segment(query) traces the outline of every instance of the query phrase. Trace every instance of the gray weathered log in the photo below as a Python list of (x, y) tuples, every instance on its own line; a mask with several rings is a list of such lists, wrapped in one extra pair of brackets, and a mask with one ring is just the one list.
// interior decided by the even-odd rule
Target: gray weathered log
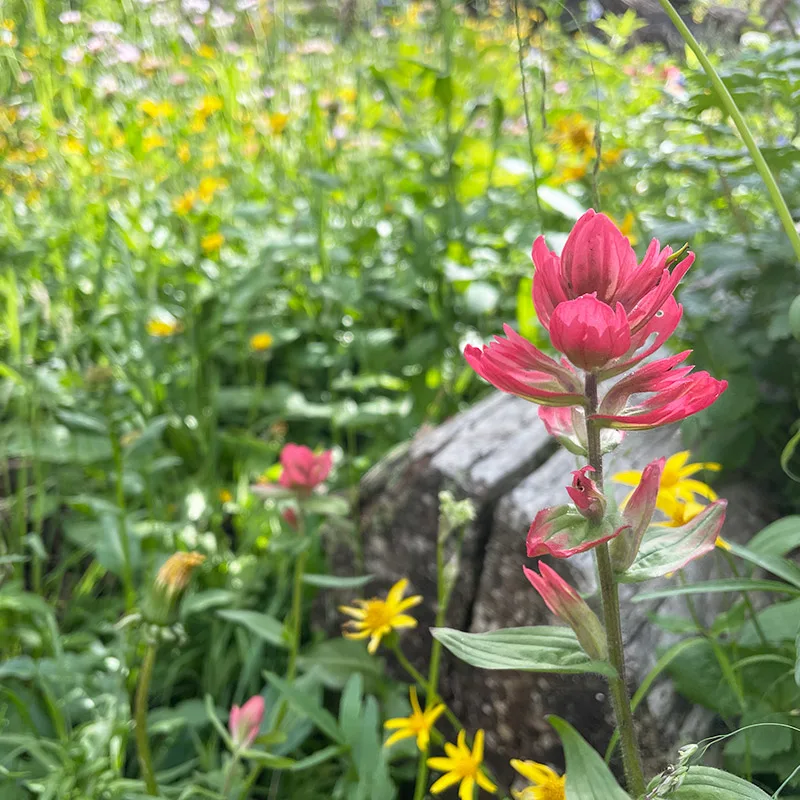
[[(409, 445), (395, 452), (366, 475), (362, 486), (361, 545), (365, 570), (377, 577), (375, 591), (379, 593), (401, 577), (409, 577), (413, 590), (428, 601), (416, 609), (420, 629), (403, 634), (403, 651), (423, 670), (430, 647), (436, 591), (435, 547), (439, 491), (449, 487), (457, 496), (472, 498), (478, 515), (465, 534), (458, 584), (448, 612), (448, 625), (474, 632), (555, 622), (525, 578), (520, 567), (526, 562), (524, 538), (534, 514), (544, 506), (566, 502), (565, 488), (577, 461), (547, 436), (533, 405), (514, 397), (495, 394), (437, 428), (422, 431)], [(488, 759), (503, 782), (512, 779), (508, 759), (518, 757), (559, 764), (562, 758), (558, 741), (544, 718), (553, 712), (571, 721), (599, 750), (605, 748), (613, 728), (605, 684), (600, 677), (577, 677), (477, 670), (448, 657), (443, 662), (441, 691), (469, 730), (486, 729)], [(663, 680), (636, 714), (649, 773), (662, 769), (677, 743), (703, 735), (704, 714), (692, 711)], [(663, 649), (678, 639), (646, 621), (647, 613), (686, 614), (681, 599), (634, 604), (629, 601), (642, 587), (623, 586), (624, 626), (632, 689), (644, 679)], [(608, 460), (608, 476), (624, 469), (640, 469), (656, 457), (683, 450), (677, 427), (630, 435)], [(730, 503), (725, 536), (736, 541), (745, 541), (773, 517), (760, 498), (749, 486), (720, 486)], [(551, 564), (594, 602), (595, 574), (591, 552)], [(690, 565), (685, 574), (689, 581), (705, 579), (723, 569), (721, 559), (713, 554)], [(726, 601), (726, 595), (710, 595), (699, 601), (698, 613), (709, 622)], [(332, 555), (335, 570), (344, 574), (354, 571), (352, 554), (339, 548)]]

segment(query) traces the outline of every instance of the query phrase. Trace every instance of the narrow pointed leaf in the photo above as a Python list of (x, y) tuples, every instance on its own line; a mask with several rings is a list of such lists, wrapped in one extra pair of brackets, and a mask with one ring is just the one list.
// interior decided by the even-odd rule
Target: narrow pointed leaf
[(796, 587), (800, 589), (800, 568), (788, 560), (782, 557), (757, 553), (748, 548), (729, 542), (729, 551), (735, 555), (787, 581)]
[(613, 668), (605, 662), (592, 660), (582, 649), (573, 631), (567, 627), (546, 626), (503, 629), (484, 633), (467, 633), (447, 628), (432, 628), (432, 635), (457, 657), (475, 667), (494, 670), (513, 670), (570, 674), (595, 673), (613, 676)]
[(747, 781), (739, 777), (715, 768), (698, 766), (690, 767), (679, 789), (668, 795), (673, 800), (770, 800), (770, 796), (760, 789)]
[(731, 578), (699, 582), (681, 586), (676, 586), (640, 593), (632, 598), (632, 602), (641, 602), (675, 596), (696, 594), (757, 591), (783, 593), (795, 596), (800, 594), (800, 590), (786, 583), (778, 581), (743, 578)]
[(635, 583), (663, 576), (681, 569), (693, 560), (713, 550), (716, 540), (725, 518), (726, 501), (720, 500), (707, 506), (705, 510), (687, 524), (673, 528), (657, 526), (651, 526), (646, 533), (635, 561), (627, 571), (617, 576), (619, 581), (625, 583)]
[(566, 800), (630, 800), (629, 795), (620, 787), (602, 758), (569, 723), (556, 716), (551, 716), (547, 719), (560, 736), (566, 758)]

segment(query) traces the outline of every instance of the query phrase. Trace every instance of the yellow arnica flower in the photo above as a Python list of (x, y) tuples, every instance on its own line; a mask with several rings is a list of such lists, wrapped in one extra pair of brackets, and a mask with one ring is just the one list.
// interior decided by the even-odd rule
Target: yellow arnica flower
[(225, 240), (225, 237), (221, 233), (217, 232), (216, 233), (208, 234), (202, 237), (201, 242), (201, 247), (205, 253), (210, 253), (219, 250)]
[(510, 763), (513, 768), (532, 784), (532, 785), (521, 790), (512, 792), (515, 800), (565, 800), (565, 776), (561, 776), (550, 768), (537, 762), (513, 759)]
[[(709, 485), (689, 477), (702, 470), (717, 471), (721, 470), (721, 465), (713, 462), (697, 463), (687, 463), (691, 455), (690, 451), (681, 451), (667, 459), (661, 478), (657, 502), (657, 508), (668, 515), (675, 513), (675, 502), (696, 503), (696, 494), (711, 501), (717, 500), (717, 495)], [(639, 471), (631, 470), (618, 473), (612, 477), (617, 482), (634, 487), (638, 485), (643, 474)]]
[(422, 600), (422, 596), (413, 596), (402, 599), (409, 583), (408, 579), (401, 579), (389, 591), (385, 599), (375, 598), (368, 600), (361, 599), (353, 601), (353, 606), (341, 606), (340, 611), (354, 618), (344, 624), (351, 629), (343, 632), (344, 638), (357, 639), (369, 639), (368, 652), (375, 653), (383, 637), (396, 629), (416, 627), (418, 621), (403, 612), (419, 604)]
[(250, 348), (254, 351), (264, 351), (268, 349), (272, 346), (274, 340), (272, 335), (267, 332), (260, 332), (253, 335), (250, 339)]
[(191, 151), (189, 145), (185, 142), (181, 142), (177, 148), (177, 155), (179, 159), (183, 164), (189, 161), (191, 156)]
[(466, 745), (466, 735), (463, 730), (458, 734), (457, 744), (445, 743), (446, 757), (436, 757), (428, 759), (428, 766), (435, 770), (445, 773), (431, 786), (432, 794), (438, 794), (460, 782), (459, 795), (460, 800), (473, 800), (475, 784), (491, 793), (495, 793), (497, 788), (489, 779), (481, 768), (483, 759), (484, 739), (484, 730), (478, 730), (475, 736), (472, 750)]
[(219, 111), (223, 108), (223, 102), (221, 98), (217, 96), (205, 95), (200, 100), (196, 107), (197, 113), (206, 117)]
[(214, 49), (210, 46), (206, 44), (201, 44), (198, 48), (197, 52), (201, 57), (210, 59), (214, 57), (215, 53)]
[(205, 558), (203, 554), (195, 552), (178, 552), (169, 557), (158, 571), (155, 582), (158, 587), (165, 589), (170, 596), (185, 590), (195, 568), (204, 562)]
[(384, 728), (396, 731), (387, 739), (384, 746), (389, 747), (401, 740), (415, 736), (418, 748), (422, 751), (427, 751), (430, 739), (430, 732), (436, 721), (445, 709), (445, 704), (437, 704), (432, 708), (423, 711), (419, 703), (416, 687), (412, 686), (409, 691), (412, 710), (411, 716), (404, 718), (396, 718), (386, 721)]
[(180, 215), (186, 215), (192, 210), (197, 200), (198, 196), (196, 190), (188, 190), (179, 197), (173, 200), (173, 209)]
[(170, 336), (179, 331), (181, 327), (177, 320), (169, 320), (154, 318), (147, 321), (146, 329), (148, 334), (155, 337), (161, 338)]

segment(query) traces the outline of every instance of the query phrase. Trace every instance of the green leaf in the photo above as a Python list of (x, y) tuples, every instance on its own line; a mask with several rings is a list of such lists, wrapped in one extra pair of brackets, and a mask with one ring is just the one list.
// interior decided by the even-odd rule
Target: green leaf
[(299, 689), (273, 673), (264, 672), (266, 680), (275, 687), (295, 710), (303, 714), (331, 739), (341, 745), (345, 745), (346, 741), (335, 718), (324, 708), (318, 703), (315, 697)]
[(334, 495), (314, 495), (303, 500), (303, 509), (308, 512), (319, 514), (325, 516), (332, 516), (347, 517), (350, 511), (350, 505), (345, 498)]
[(359, 673), (373, 680), (379, 678), (383, 671), (381, 659), (369, 654), (363, 642), (341, 638), (337, 638), (315, 644), (298, 658), (298, 663), (304, 671), (314, 671), (318, 680), (331, 689), (341, 689), (353, 673)]
[(352, 675), (345, 686), (341, 697), (339, 709), (339, 727), (345, 739), (352, 747), (358, 740), (360, 736), (362, 710), (363, 682), (361, 675), (357, 673)]
[(571, 629), (552, 626), (539, 626), (496, 630), (485, 633), (467, 633), (447, 628), (432, 628), (431, 633), (443, 646), (460, 659), (475, 667), (496, 670), (517, 670), (535, 672), (550, 672), (568, 674), (596, 673), (613, 676), (613, 668), (605, 662), (591, 660), (581, 647)]
[(564, 750), (566, 762), (566, 800), (630, 800), (629, 796), (617, 783), (608, 767), (600, 756), (569, 723), (556, 716), (549, 716), (548, 720), (560, 736)]
[(782, 557), (800, 546), (800, 516), (792, 515), (781, 519), (769, 525), (758, 533), (749, 541), (747, 546), (749, 550), (760, 555)]
[(675, 596), (698, 594), (753, 591), (777, 592), (795, 595), (800, 594), (800, 590), (796, 589), (788, 584), (777, 581), (742, 578), (732, 578), (693, 583), (689, 585), (670, 587), (662, 589), (638, 594), (633, 598), (633, 602), (641, 602)]
[(635, 583), (663, 576), (681, 569), (691, 561), (713, 550), (715, 542), (724, 521), (725, 511), (725, 504), (712, 504), (685, 525), (678, 527), (666, 527), (651, 525), (646, 532), (635, 561), (625, 572), (618, 576), (618, 580), (623, 583)]
[(226, 620), (243, 625), (260, 638), (278, 647), (286, 649), (287, 643), (284, 634), (284, 628), (280, 621), (269, 615), (254, 611), (231, 609), (217, 610), (217, 615)]
[(744, 779), (718, 769), (700, 766), (689, 768), (681, 786), (677, 791), (670, 793), (669, 797), (675, 800), (770, 800), (770, 796)]
[(309, 585), (321, 588), (340, 589), (353, 589), (362, 587), (371, 581), (375, 577), (371, 575), (359, 576), (339, 576), (323, 574), (314, 574), (306, 573), (303, 577), (303, 582)]
[(800, 588), (800, 568), (791, 562), (781, 557), (761, 554), (729, 541), (729, 551), (735, 555), (791, 583), (795, 587)]
[(335, 745), (331, 745), (322, 749), (303, 759), (294, 762), (291, 766), (287, 767), (288, 771), (298, 772), (315, 767), (324, 762), (343, 754), (347, 751), (346, 747)]

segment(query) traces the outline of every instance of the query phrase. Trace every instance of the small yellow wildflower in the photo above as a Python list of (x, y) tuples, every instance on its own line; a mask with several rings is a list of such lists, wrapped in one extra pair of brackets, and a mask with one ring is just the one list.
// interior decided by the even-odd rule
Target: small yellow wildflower
[(188, 190), (179, 197), (173, 200), (173, 210), (180, 215), (186, 215), (192, 210), (197, 200), (197, 192), (194, 190)]
[(121, 130), (117, 129), (112, 132), (111, 141), (112, 145), (115, 149), (119, 149), (123, 147), (126, 142), (126, 136)]
[(226, 187), (227, 183), (225, 180), (211, 177), (203, 177), (198, 186), (198, 195), (200, 200), (207, 204), (213, 201), (216, 192)]
[(272, 335), (267, 332), (260, 332), (255, 334), (251, 337), (249, 342), (251, 350), (258, 352), (268, 350), (272, 345), (274, 340)]
[(229, 490), (225, 489), (220, 489), (218, 493), (219, 500), (223, 503), (230, 503), (233, 499), (233, 495)]
[(155, 149), (160, 148), (166, 145), (167, 141), (164, 137), (159, 134), (153, 133), (149, 133), (142, 137), (142, 147), (145, 153), (150, 152)]
[(177, 320), (171, 319), (151, 318), (146, 325), (147, 333), (153, 337), (162, 338), (170, 336), (180, 331), (181, 325)]
[(270, 128), (273, 134), (278, 135), (282, 134), (288, 124), (289, 118), (289, 114), (282, 112), (274, 112), (269, 115), (269, 120)]
[(512, 792), (515, 800), (565, 800), (565, 776), (560, 776), (550, 768), (537, 762), (511, 759), (511, 767), (533, 784), (521, 790)]
[(354, 103), (356, 99), (357, 95), (356, 89), (353, 87), (343, 87), (339, 92), (339, 97), (343, 102), (350, 103)]
[(173, 595), (185, 589), (195, 568), (204, 562), (205, 558), (203, 554), (195, 552), (178, 552), (169, 557), (159, 570), (155, 579), (156, 586), (165, 589), (168, 595)]
[[(696, 494), (711, 501), (717, 500), (717, 495), (709, 485), (689, 477), (702, 470), (717, 471), (721, 470), (721, 465), (713, 462), (697, 463), (687, 463), (691, 455), (690, 451), (681, 451), (667, 459), (660, 481), (657, 503), (657, 508), (668, 514), (674, 512), (674, 503), (681, 500), (685, 503), (696, 502)], [(643, 472), (631, 470), (618, 473), (612, 479), (628, 486), (638, 486)]]
[(139, 105), (139, 109), (145, 114), (152, 119), (157, 119), (169, 117), (174, 113), (174, 108), (172, 104), (166, 100), (158, 102), (150, 99), (144, 99)]
[(353, 639), (370, 639), (368, 649), (370, 653), (376, 652), (382, 638), (396, 629), (416, 627), (418, 621), (403, 612), (419, 604), (422, 600), (422, 596), (413, 596), (402, 599), (409, 583), (408, 579), (400, 579), (389, 591), (385, 599), (375, 598), (368, 600), (361, 599), (353, 601), (353, 606), (341, 606), (340, 611), (354, 618), (344, 624), (352, 630), (344, 630), (343, 637)]
[(198, 48), (197, 53), (203, 58), (211, 59), (215, 56), (215, 52), (213, 48), (206, 44), (203, 44)]
[[(217, 162), (216, 156), (212, 153), (207, 152), (203, 156), (201, 164), (204, 170), (212, 170), (216, 166)], [(221, 184), (226, 185), (224, 181)]]
[(458, 797), (462, 800), (473, 800), (475, 784), (491, 793), (495, 793), (497, 788), (489, 779), (481, 768), (483, 759), (484, 739), (484, 730), (477, 730), (471, 750), (467, 747), (465, 730), (458, 733), (457, 744), (445, 743), (444, 747), (447, 757), (428, 758), (428, 767), (444, 773), (431, 787), (432, 794), (438, 794), (460, 782)]
[(564, 183), (571, 183), (583, 179), (587, 174), (587, 168), (586, 164), (578, 164), (564, 167), (560, 172), (553, 176), (552, 183), (555, 185), (560, 185)]
[(404, 718), (396, 718), (388, 720), (384, 725), (386, 730), (396, 730), (385, 742), (384, 747), (390, 747), (397, 742), (410, 737), (416, 737), (417, 746), (422, 752), (427, 751), (430, 740), (430, 732), (439, 716), (445, 711), (445, 704), (439, 704), (423, 711), (419, 703), (416, 687), (411, 686), (409, 692), (412, 711), (411, 716)]
[(563, 117), (556, 121), (549, 136), (550, 140), (566, 152), (574, 153), (592, 159), (595, 155), (595, 149), (593, 144), (594, 136), (594, 125), (579, 113), (574, 113)]
[(189, 145), (185, 142), (181, 142), (178, 146), (176, 152), (179, 160), (183, 163), (187, 163), (190, 159), (191, 155), (191, 151)]
[(219, 231), (214, 233), (203, 236), (200, 243), (202, 250), (206, 253), (210, 253), (219, 250), (226, 238)]

